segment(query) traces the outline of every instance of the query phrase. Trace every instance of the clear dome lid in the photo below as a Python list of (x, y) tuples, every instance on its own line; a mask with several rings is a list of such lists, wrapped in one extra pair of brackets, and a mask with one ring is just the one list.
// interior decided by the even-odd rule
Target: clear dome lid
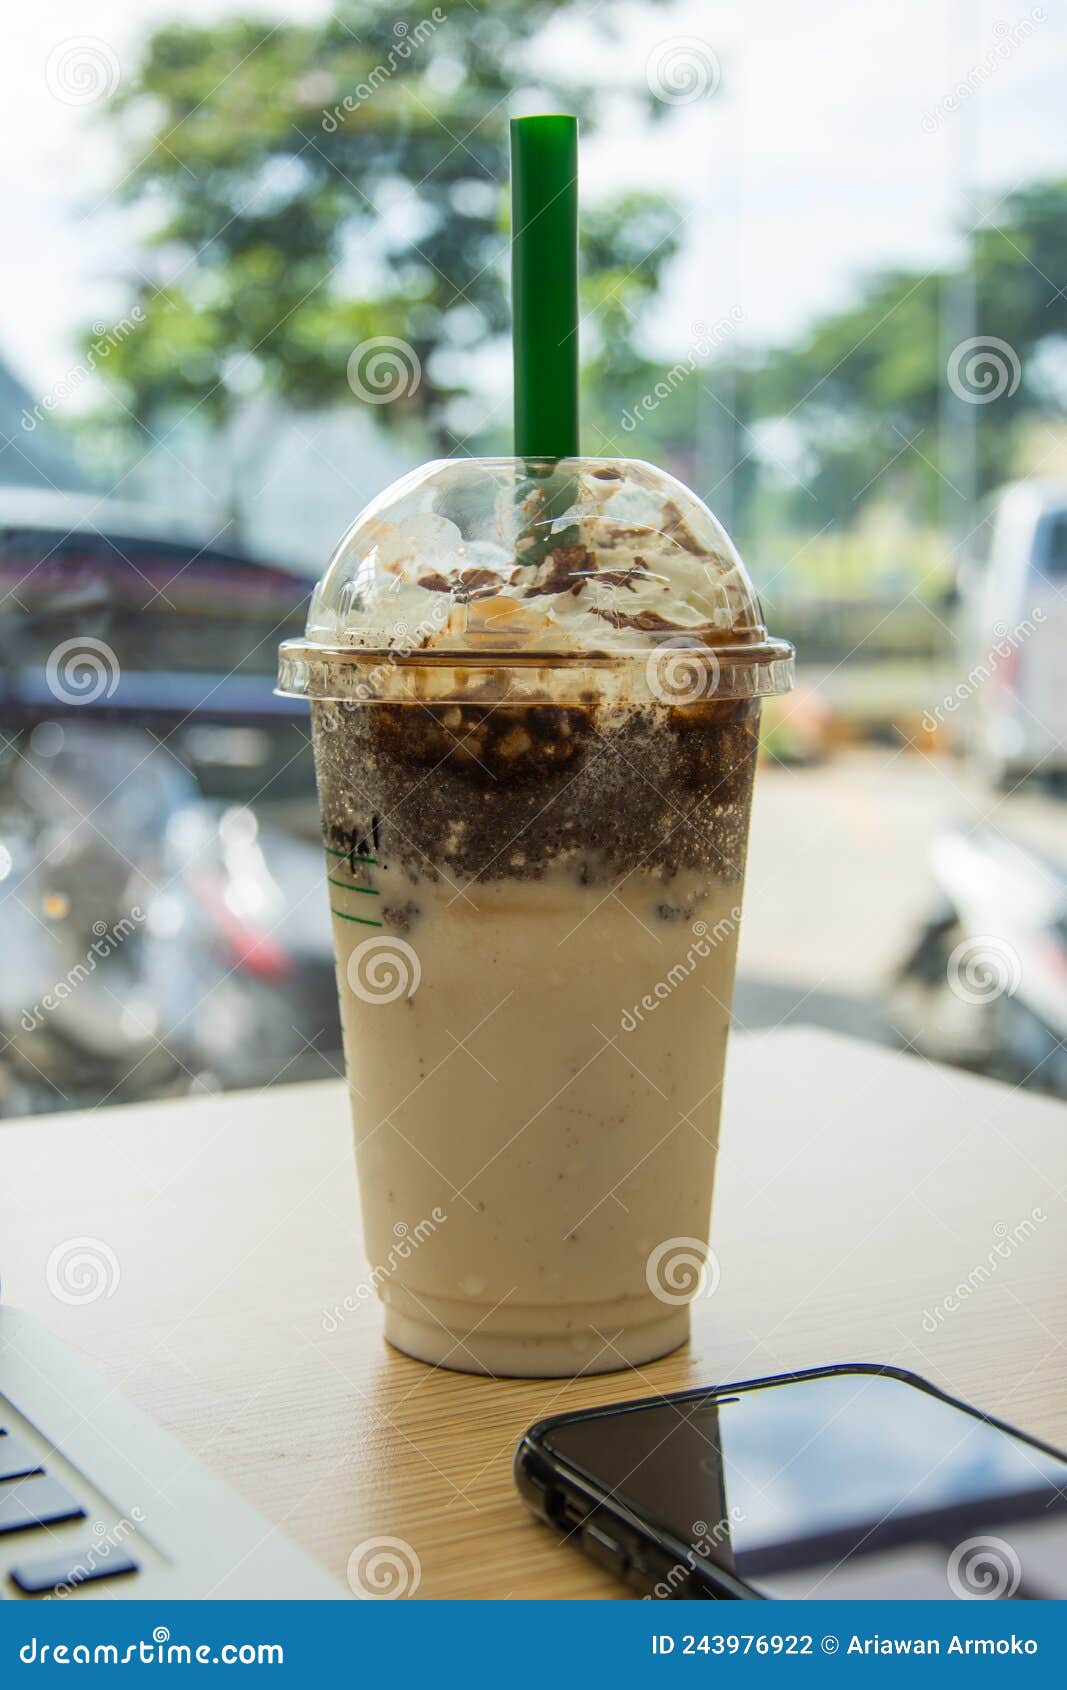
[(412, 690), (411, 671), (438, 672), (447, 668), (478, 672), (483, 693), (490, 672), (502, 672), (509, 687), (553, 669), (594, 668), (629, 672), (689, 656), (713, 671), (717, 696), (750, 697), (786, 691), (792, 683), (792, 647), (768, 637), (757, 595), (734, 545), (710, 510), (677, 479), (637, 460), (573, 458), (549, 462), (502, 458), (434, 461), (396, 482), (364, 510), (344, 536), (312, 597), (305, 638), (281, 647), (279, 690), (287, 694), (366, 701)]

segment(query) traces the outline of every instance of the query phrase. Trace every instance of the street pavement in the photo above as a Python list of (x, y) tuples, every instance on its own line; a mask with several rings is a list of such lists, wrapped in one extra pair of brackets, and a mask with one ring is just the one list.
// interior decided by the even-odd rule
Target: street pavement
[(734, 1020), (743, 1026), (764, 1027), (798, 1019), (869, 1037), (889, 1037), (881, 1012), (887, 978), (914, 938), (935, 894), (928, 861), (931, 840), (941, 827), (978, 820), (1067, 862), (1067, 801), (1033, 780), (1007, 795), (990, 791), (955, 757), (884, 746), (841, 752), (815, 766), (786, 768), (769, 760), (757, 775)]

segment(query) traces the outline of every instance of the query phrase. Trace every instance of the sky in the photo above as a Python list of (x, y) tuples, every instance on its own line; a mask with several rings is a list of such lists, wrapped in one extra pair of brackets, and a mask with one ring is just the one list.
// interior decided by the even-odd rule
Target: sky
[[(602, 0), (588, 22), (554, 28), (543, 48), (550, 62), (566, 66), (576, 54), (611, 86), (649, 74), (675, 95), (692, 90), (663, 80), (696, 64), (707, 90), (692, 99), (669, 100), (666, 119), (635, 139), (631, 125), (613, 121), (582, 150), (582, 193), (591, 199), (629, 184), (671, 193), (685, 204), (685, 246), (650, 334), (656, 349), (677, 357), (700, 325), (731, 319), (730, 333), (752, 344), (787, 341), (821, 312), (849, 301), (869, 271), (882, 266), (933, 267), (959, 257), (961, 227), (990, 214), (1004, 194), (1025, 181), (1067, 173), (1067, 131), (1061, 94), (1067, 69), (1067, 9), (1020, 0), (808, 0), (681, 0), (668, 6)], [(319, 0), (47, 0), (7, 14), (8, 50), (0, 67), (0, 179), (8, 259), (0, 276), (0, 353), (36, 393), (46, 392), (73, 367), (78, 327), (120, 317), (136, 228), (110, 192), (122, 170), (98, 101), (84, 105), (62, 90), (64, 53), (88, 36), (112, 79), (128, 75), (145, 35), (176, 16), (200, 20), (248, 10), (258, 17), (309, 19), (328, 9)]]

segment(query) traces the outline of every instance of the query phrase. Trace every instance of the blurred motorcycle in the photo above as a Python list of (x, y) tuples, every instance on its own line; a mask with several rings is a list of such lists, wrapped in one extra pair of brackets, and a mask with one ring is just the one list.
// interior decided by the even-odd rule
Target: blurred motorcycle
[(932, 843), (931, 862), (939, 898), (890, 983), (889, 1018), (901, 1038), (920, 1054), (1059, 1095), (1067, 1095), (1067, 872), (1049, 857), (981, 825), (945, 831)]

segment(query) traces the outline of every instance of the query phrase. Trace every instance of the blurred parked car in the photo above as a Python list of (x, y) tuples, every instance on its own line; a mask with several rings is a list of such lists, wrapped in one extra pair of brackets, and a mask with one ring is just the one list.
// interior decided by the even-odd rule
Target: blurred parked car
[(222, 537), (138, 506), (90, 494), (0, 488), (0, 720), (9, 731), (70, 712), (179, 733), (175, 746), (209, 794), (250, 800), (270, 785), (276, 797), (311, 791), (310, 759), (306, 751), (306, 708), (273, 695), (278, 641), (302, 630), (311, 583), (300, 573), (245, 555)]
[(968, 726), (966, 741), (973, 758), (996, 787), (1007, 788), (1034, 770), (1053, 775), (1067, 770), (1067, 687), (1063, 686), (1067, 657), (1067, 482), (1022, 481), (1003, 488), (992, 500), (981, 529), (984, 553), (973, 560), (960, 577), (963, 681), (951, 710), (959, 708)]

